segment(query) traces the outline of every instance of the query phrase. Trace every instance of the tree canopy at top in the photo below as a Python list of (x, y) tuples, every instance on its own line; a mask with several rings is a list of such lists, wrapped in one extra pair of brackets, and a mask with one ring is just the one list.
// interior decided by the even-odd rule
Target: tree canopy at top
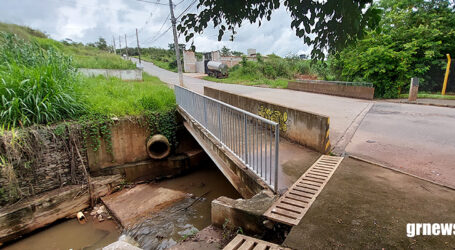
[(218, 40), (222, 39), (226, 32), (231, 31), (231, 40), (233, 40), (236, 33), (236, 28), (240, 27), (244, 22), (257, 23), (261, 25), (264, 20), (270, 21), (273, 11), (278, 9), (283, 3), (292, 18), (290, 25), (294, 30), (297, 36), (303, 39), (305, 43), (313, 48), (312, 53), (312, 58), (317, 58), (321, 59), (325, 57), (324, 52), (332, 53), (340, 50), (353, 41), (363, 36), (364, 28), (376, 26), (379, 21), (379, 11), (372, 7), (373, 0), (328, 0), (324, 1), (314, 0), (284, 0), (281, 4), (280, 0), (199, 0), (197, 7), (200, 11), (198, 14), (190, 13), (182, 17), (182, 22), (178, 26), (178, 30), (184, 34), (187, 42), (193, 38), (195, 33), (202, 33), (208, 26), (212, 22), (215, 28), (219, 30)]

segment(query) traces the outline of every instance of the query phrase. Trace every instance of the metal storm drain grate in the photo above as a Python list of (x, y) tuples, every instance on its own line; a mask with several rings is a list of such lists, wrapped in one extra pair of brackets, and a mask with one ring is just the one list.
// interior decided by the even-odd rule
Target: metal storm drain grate
[(323, 155), (294, 183), (292, 187), (269, 208), (264, 215), (271, 220), (283, 223), (292, 226), (297, 225), (303, 217), (331, 177), (343, 159), (343, 157), (338, 157)]
[(238, 234), (224, 249), (225, 250), (290, 250), (289, 248), (285, 248), (275, 244), (260, 240), (250, 237), (243, 235)]

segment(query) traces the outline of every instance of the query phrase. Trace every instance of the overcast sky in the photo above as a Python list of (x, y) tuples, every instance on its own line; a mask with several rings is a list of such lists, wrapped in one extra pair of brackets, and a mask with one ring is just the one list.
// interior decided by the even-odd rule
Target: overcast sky
[[(169, 43), (172, 43), (172, 31), (167, 29), (171, 26), (169, 20), (162, 26), (169, 14), (169, 7), (163, 4), (168, 0), (161, 0), (162, 5), (153, 4), (132, 0), (0, 0), (0, 21), (24, 25), (44, 31), (53, 39), (62, 40), (67, 38), (80, 42), (93, 42), (104, 36), (110, 45), (114, 35), (118, 47), (119, 34), (122, 36), (122, 46), (124, 46), (124, 36), (126, 32), (129, 47), (136, 45), (135, 36), (135, 28), (139, 28), (139, 38), (141, 42), (141, 47), (158, 47), (167, 48)], [(217, 30), (209, 28), (201, 35), (196, 35), (194, 41), (197, 51), (208, 51), (221, 49), (224, 45), (231, 49), (244, 52), (249, 48), (256, 48), (259, 53), (266, 54), (275, 53), (281, 56), (285, 56), (289, 54), (309, 53), (308, 47), (303, 44), (303, 40), (295, 36), (295, 32), (290, 27), (290, 16), (283, 7), (273, 13), (271, 22), (263, 22), (262, 26), (258, 28), (257, 24), (245, 24), (238, 30), (234, 42), (229, 41), (229, 35), (225, 35), (222, 42), (217, 41)], [(176, 17), (194, 1), (192, 0), (174, 0), (174, 4), (178, 4), (175, 10)], [(197, 12), (195, 3), (189, 12)], [(185, 39), (182, 35), (179, 40), (183, 44)], [(166, 30), (169, 31), (160, 37)]]

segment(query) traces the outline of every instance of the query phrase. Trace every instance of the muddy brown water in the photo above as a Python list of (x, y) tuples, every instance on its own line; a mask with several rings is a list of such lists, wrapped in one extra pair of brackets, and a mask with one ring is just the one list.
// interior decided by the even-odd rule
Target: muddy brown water
[[(171, 179), (166, 180), (153, 184), (159, 186), (192, 194), (192, 198), (187, 198), (159, 212), (152, 215), (129, 229), (125, 229), (123, 233), (136, 240), (143, 249), (164, 249), (171, 246), (211, 224), (211, 201), (221, 196), (225, 196), (236, 199), (241, 197), (238, 193), (215, 166), (208, 166), (189, 174)], [(80, 225), (75, 218), (51, 226), (4, 247), (5, 250), (34, 249), (98, 249), (117, 241), (122, 232), (114, 221), (94, 222), (90, 221), (84, 225)]]
[(88, 222), (83, 225), (79, 224), (77, 220), (73, 219), (61, 222), (44, 229), (7, 246), (3, 249), (8, 250), (44, 249), (49, 250), (72, 249), (99, 249), (117, 240), (121, 233), (121, 230), (114, 221), (103, 221), (105, 222), (92, 221), (90, 216), (88, 216)]
[(161, 187), (177, 190), (194, 195), (194, 197), (185, 199), (166, 209), (162, 210), (125, 231), (126, 234), (136, 240), (143, 249), (165, 249), (173, 245), (189, 236), (194, 234), (211, 224), (211, 201), (221, 196), (225, 196), (236, 199), (237, 198), (242, 198), (217, 168), (213, 166), (187, 175), (157, 183)]

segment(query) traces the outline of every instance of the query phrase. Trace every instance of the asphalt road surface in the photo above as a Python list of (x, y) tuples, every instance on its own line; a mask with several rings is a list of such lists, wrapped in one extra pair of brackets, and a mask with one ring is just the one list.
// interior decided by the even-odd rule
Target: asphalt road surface
[[(338, 146), (349, 155), (356, 156), (427, 179), (450, 186), (455, 188), (455, 109), (429, 106), (363, 100), (318, 94), (282, 89), (275, 89), (229, 84), (216, 83), (195, 78), (184, 76), (184, 86), (196, 92), (203, 93), (203, 86), (209, 86), (234, 93), (294, 108), (325, 115), (330, 117), (330, 139), (333, 146)], [(178, 84), (178, 75), (147, 62), (143, 62), (145, 72), (158, 77), (163, 81), (169, 84)]]

